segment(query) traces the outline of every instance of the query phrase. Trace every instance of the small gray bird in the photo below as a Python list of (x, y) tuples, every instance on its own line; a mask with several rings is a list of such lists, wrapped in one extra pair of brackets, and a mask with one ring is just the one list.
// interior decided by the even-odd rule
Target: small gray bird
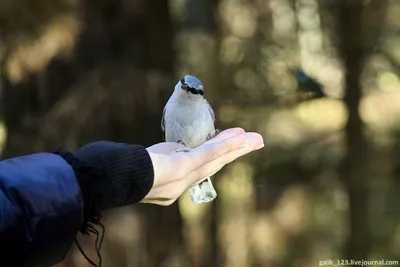
[[(214, 112), (210, 105), (204, 97), (204, 89), (203, 85), (199, 79), (193, 76), (187, 75), (176, 84), (174, 91), (164, 108), (161, 123), (162, 130), (165, 132), (165, 140), (168, 142), (177, 142), (182, 144), (190, 149), (199, 146), (216, 135), (220, 131), (216, 131), (214, 125), (215, 117)], [(189, 189), (190, 196), (193, 203), (197, 204), (211, 201), (216, 198), (217, 194), (211, 182), (210, 177), (208, 177), (202, 183)], [(183, 149), (176, 152), (186, 152), (190, 150)]]

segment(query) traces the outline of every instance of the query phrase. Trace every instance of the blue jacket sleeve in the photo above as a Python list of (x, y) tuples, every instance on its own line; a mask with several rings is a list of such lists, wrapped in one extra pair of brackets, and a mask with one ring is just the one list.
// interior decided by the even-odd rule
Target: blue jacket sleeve
[(0, 266), (50, 266), (63, 260), (83, 222), (83, 202), (80, 188), (73, 169), (61, 156), (51, 153), (40, 153), (31, 155), (0, 161)]

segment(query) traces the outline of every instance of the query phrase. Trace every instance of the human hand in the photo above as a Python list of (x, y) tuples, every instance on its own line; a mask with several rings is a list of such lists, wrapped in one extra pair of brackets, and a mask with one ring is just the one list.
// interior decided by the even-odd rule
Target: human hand
[(146, 197), (140, 202), (145, 203), (150, 203), (165, 206), (171, 205), (178, 198), (187, 190), (193, 186), (199, 184), (207, 177), (211, 176), (220, 170), (224, 166), (238, 158), (251, 152), (260, 149), (264, 146), (262, 137), (257, 133), (246, 133), (242, 128), (231, 128), (220, 133), (215, 137), (186, 153), (174, 153), (176, 150), (186, 148), (182, 145), (177, 143), (169, 142), (160, 143), (147, 148), (153, 164), (154, 172), (154, 183), (152, 188)]

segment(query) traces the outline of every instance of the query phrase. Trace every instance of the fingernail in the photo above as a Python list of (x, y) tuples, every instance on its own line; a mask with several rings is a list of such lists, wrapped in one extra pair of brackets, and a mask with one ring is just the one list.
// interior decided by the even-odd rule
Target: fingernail
[(264, 143), (262, 143), (253, 149), (257, 150), (260, 149), (264, 147)]

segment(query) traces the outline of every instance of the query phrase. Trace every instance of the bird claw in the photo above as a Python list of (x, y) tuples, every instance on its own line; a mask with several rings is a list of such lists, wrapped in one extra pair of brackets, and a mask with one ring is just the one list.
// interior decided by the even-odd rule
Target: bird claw
[(174, 150), (174, 153), (185, 152), (187, 152), (185, 153), (192, 151), (188, 148), (182, 148), (184, 149), (180, 149)]
[(184, 142), (182, 140), (178, 140), (177, 143), (182, 145), (185, 146), (186, 146)]
[[(192, 151), (188, 148), (181, 148), (183, 149), (178, 149), (174, 151), (175, 153), (180, 152), (188, 152)], [(182, 140), (178, 140), (176, 143), (180, 144), (184, 146), (186, 146), (184, 142)]]

